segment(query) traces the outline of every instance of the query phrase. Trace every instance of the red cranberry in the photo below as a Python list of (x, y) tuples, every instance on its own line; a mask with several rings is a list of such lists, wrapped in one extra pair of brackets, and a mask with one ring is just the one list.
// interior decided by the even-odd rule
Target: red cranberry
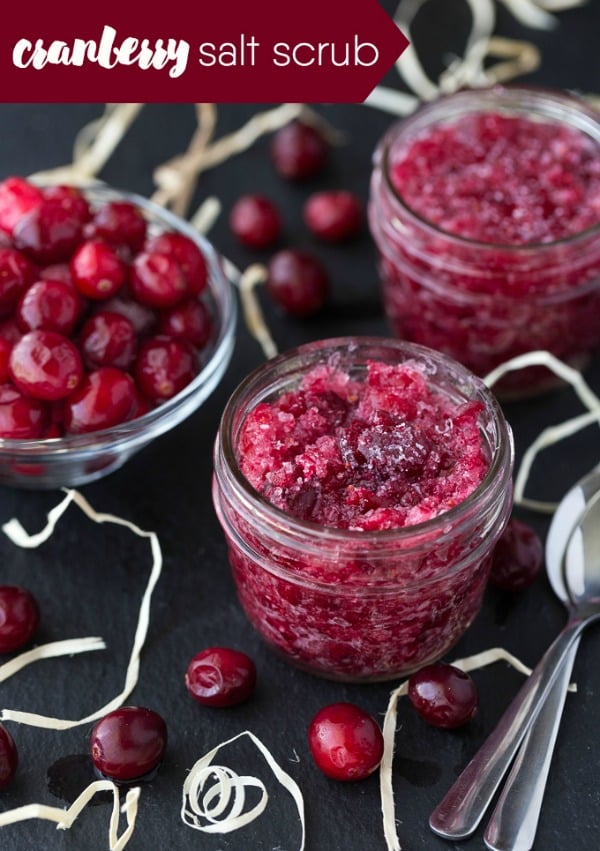
[(95, 300), (105, 300), (115, 295), (125, 281), (126, 275), (126, 267), (113, 248), (105, 243), (98, 240), (90, 240), (81, 244), (71, 259), (70, 268), (73, 281), (78, 290), (84, 295)]
[(21, 296), (27, 288), (35, 279), (36, 271), (32, 263), (20, 252), (10, 248), (0, 248), (0, 315), (7, 314), (12, 311)]
[(21, 392), (37, 399), (54, 400), (65, 398), (78, 386), (82, 378), (83, 370), (80, 354), (75, 346), (67, 337), (54, 331), (34, 330), (24, 335), (13, 347), (10, 357), (9, 368), (12, 379)]
[(58, 200), (44, 200), (42, 204), (34, 207), (20, 218), (13, 228), (13, 240), (16, 248), (23, 251), (36, 262), (45, 265), (62, 261), (70, 256), (81, 240), (82, 226), (78, 218)]
[(47, 411), (46, 406), (42, 401), (25, 396), (11, 383), (0, 384), (0, 437), (4, 439), (36, 439), (45, 436), (47, 417)]
[(197, 369), (195, 353), (192, 347), (185, 341), (162, 336), (158, 336), (145, 341), (142, 345), (135, 364), (135, 375), (138, 386), (142, 393), (152, 401), (159, 402), (164, 401), (174, 396), (190, 383), (196, 374)]
[(4, 726), (0, 723), (0, 790), (6, 789), (11, 782), (16, 772), (18, 764), (18, 754), (16, 746), (13, 739)]
[(423, 719), (433, 726), (449, 729), (461, 726), (473, 718), (478, 710), (478, 694), (477, 689), (471, 677), (460, 669), (444, 663), (436, 663), (425, 667), (411, 676), (409, 680), (408, 695), (412, 704)]
[(299, 121), (294, 121), (274, 133), (271, 148), (271, 157), (275, 168), (278, 174), (285, 178), (295, 180), (303, 180), (314, 176), (322, 170), (327, 160), (328, 147), (322, 135), (314, 127)]
[(511, 518), (497, 544), (494, 550), (490, 579), (492, 583), (503, 590), (512, 591), (519, 591), (527, 587), (534, 581), (540, 570), (543, 556), (543, 550), (541, 540), (532, 528), (515, 518)]
[(195, 295), (200, 295), (204, 290), (208, 282), (208, 267), (203, 254), (193, 240), (182, 234), (171, 232), (164, 232), (148, 240), (145, 246), (145, 252), (167, 254), (177, 261), (184, 275), (189, 293)]
[(232, 208), (229, 219), (230, 228), (235, 237), (243, 244), (251, 248), (267, 248), (273, 245), (279, 238), (281, 231), (281, 217), (275, 205), (266, 197), (254, 194), (248, 194), (239, 198)]
[(79, 347), (86, 366), (90, 369), (106, 366), (111, 366), (126, 370), (132, 365), (135, 357), (137, 345), (137, 336), (133, 324), (127, 317), (115, 312), (105, 311), (100, 311), (88, 319), (82, 327), (79, 339)]
[(7, 653), (17, 650), (29, 642), (37, 630), (39, 623), (39, 609), (36, 601), (29, 591), (17, 586), (0, 586), (0, 653)]
[(132, 203), (124, 201), (112, 201), (104, 204), (96, 211), (90, 226), (86, 231), (91, 237), (100, 238), (114, 245), (124, 245), (134, 252), (139, 250), (142, 246), (146, 237), (146, 222), (140, 210)]
[(140, 417), (151, 411), (153, 407), (151, 402), (134, 386), (134, 397), (129, 417), (132, 420)]
[(0, 229), (12, 234), (14, 226), (22, 216), (42, 203), (43, 199), (42, 191), (21, 177), (9, 177), (0, 183)]
[(324, 305), (327, 295), (329, 285), (326, 271), (320, 262), (313, 256), (305, 252), (293, 249), (286, 249), (277, 253), (271, 260), (268, 267), (267, 290), (272, 299), (291, 315), (299, 317), (308, 317), (318, 312)]
[(43, 188), (43, 195), (45, 199), (57, 201), (61, 203), (63, 207), (71, 212), (75, 218), (79, 220), (82, 224), (88, 221), (91, 217), (90, 205), (81, 190), (73, 186), (65, 185), (56, 185)]
[(304, 207), (304, 219), (307, 226), (317, 237), (325, 241), (336, 242), (346, 240), (356, 236), (360, 229), (362, 220), (361, 204), (352, 192), (340, 190), (342, 191), (325, 191), (313, 194), (307, 201)]
[(81, 310), (81, 301), (75, 289), (69, 284), (53, 280), (40, 280), (33, 284), (23, 295), (17, 307), (16, 318), (20, 328), (25, 332), (37, 329), (56, 331), (66, 336), (70, 335), (78, 321)]
[(7, 381), (9, 377), (9, 363), (10, 353), (12, 349), (13, 343), (3, 337), (0, 336), (0, 384), (1, 384)]
[(109, 713), (96, 724), (91, 733), (90, 744), (92, 759), (96, 768), (102, 775), (117, 781), (133, 781), (142, 778), (156, 768), (162, 760), (167, 745), (167, 729), (163, 718), (150, 709), (132, 706), (125, 706)]
[(66, 262), (62, 263), (58, 263), (47, 266), (42, 269), (40, 275), (40, 279), (51, 280), (57, 280), (67, 284), (73, 285), (73, 282), (69, 263)]
[(173, 306), (184, 299), (188, 293), (186, 281), (181, 268), (174, 258), (166, 254), (142, 252), (135, 259), (132, 264), (130, 274), (130, 284), (133, 295), (141, 303), (154, 308), (165, 308)]
[(86, 433), (115, 426), (129, 418), (134, 400), (134, 381), (128, 373), (113, 367), (102, 367), (87, 374), (80, 385), (65, 402), (64, 415), (64, 426), (69, 433)]
[(118, 295), (102, 304), (102, 310), (120, 314), (128, 319), (132, 324), (138, 336), (147, 336), (156, 327), (157, 317), (155, 311), (148, 307), (139, 303), (130, 294), (126, 286), (119, 291)]
[(317, 765), (328, 777), (342, 781), (351, 781), (364, 779), (375, 771), (380, 764), (383, 754), (383, 736), (375, 719), (363, 709), (353, 704), (341, 702), (328, 705), (319, 711), (309, 725), (308, 734), (309, 747)]
[(185, 301), (165, 312), (161, 317), (158, 329), (160, 334), (186, 340), (199, 349), (203, 348), (209, 340), (212, 332), (212, 319), (209, 311), (204, 303), (193, 298)]
[(190, 662), (185, 677), (185, 684), (191, 695), (202, 704), (215, 707), (229, 707), (246, 701), (254, 691), (256, 680), (256, 670), (253, 662), (244, 652), (222, 647), (213, 647), (200, 652)]

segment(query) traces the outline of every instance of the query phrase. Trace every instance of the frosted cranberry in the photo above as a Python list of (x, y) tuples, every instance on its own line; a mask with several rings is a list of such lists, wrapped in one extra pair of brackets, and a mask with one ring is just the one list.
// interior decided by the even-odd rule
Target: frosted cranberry
[(239, 198), (232, 208), (229, 219), (230, 228), (235, 237), (243, 244), (251, 248), (267, 248), (273, 245), (279, 238), (281, 231), (281, 217), (274, 203), (264, 196), (253, 194), (248, 194)]
[(79, 384), (82, 378), (83, 370), (80, 354), (74, 344), (66, 337), (58, 332), (43, 330), (34, 330), (24, 335), (13, 347), (10, 357), (9, 368), (12, 379), (21, 392), (38, 399), (55, 400), (67, 397)]
[(25, 396), (10, 382), (0, 384), (0, 437), (4, 439), (36, 439), (44, 436), (47, 422), (47, 407), (42, 401)]
[(0, 790), (6, 789), (11, 782), (16, 772), (18, 765), (18, 754), (16, 746), (13, 739), (4, 726), (0, 723)]
[(69, 257), (81, 240), (82, 226), (78, 218), (58, 200), (44, 200), (43, 203), (33, 208), (19, 219), (13, 229), (13, 240), (16, 248), (23, 251), (38, 264), (49, 264), (59, 262)]
[(125, 706), (109, 713), (96, 724), (91, 733), (90, 742), (91, 755), (95, 767), (103, 776), (118, 781), (132, 781), (140, 779), (158, 767), (164, 755), (167, 743), (167, 727), (162, 717), (150, 709), (133, 706)]
[(29, 642), (37, 630), (40, 618), (38, 605), (32, 594), (27, 590), (18, 586), (0, 586), (0, 653), (8, 653), (20, 648)]
[(127, 370), (134, 361), (137, 345), (137, 336), (133, 325), (129, 319), (121, 314), (108, 311), (100, 311), (88, 319), (83, 326), (79, 338), (79, 347), (86, 366), (91, 369), (104, 366), (112, 366)]
[(160, 319), (158, 329), (160, 334), (186, 340), (199, 349), (203, 348), (209, 340), (212, 332), (212, 319), (209, 311), (203, 302), (193, 299), (189, 299), (165, 312)]
[(70, 211), (75, 218), (79, 220), (82, 224), (88, 221), (91, 217), (91, 210), (88, 202), (81, 190), (73, 186), (58, 184), (60, 185), (50, 186), (43, 189), (43, 195), (45, 199), (57, 201), (66, 209)]
[(174, 258), (168, 255), (152, 252), (141, 252), (132, 263), (130, 274), (130, 285), (132, 293), (137, 300), (146, 305), (155, 308), (165, 308), (173, 306), (184, 299), (188, 293), (185, 277), (180, 266)]
[(322, 264), (309, 253), (293, 249), (285, 249), (274, 255), (268, 266), (267, 290), (272, 299), (291, 315), (299, 317), (308, 317), (318, 312), (325, 303), (329, 286), (327, 274)]
[(74, 433), (87, 433), (115, 426), (129, 418), (134, 400), (134, 381), (128, 373), (113, 367), (102, 367), (87, 374), (80, 385), (65, 402), (64, 411), (64, 425), (67, 432)]
[(323, 707), (311, 721), (308, 731), (309, 746), (315, 762), (322, 772), (331, 778), (342, 781), (351, 781), (364, 779), (374, 772), (380, 764), (383, 754), (383, 736), (375, 719), (363, 709), (351, 703), (340, 702)]
[(313, 194), (307, 201), (304, 207), (304, 219), (307, 226), (317, 237), (325, 241), (336, 242), (346, 240), (356, 236), (360, 229), (362, 220), (362, 212), (360, 202), (354, 194), (348, 191), (325, 191)]
[(132, 297), (126, 286), (119, 291), (119, 294), (102, 304), (102, 310), (120, 314), (128, 319), (132, 324), (138, 336), (147, 336), (155, 327), (157, 323), (157, 316), (154, 310), (146, 306), (141, 304)]
[(22, 216), (42, 203), (43, 199), (42, 191), (21, 177), (9, 177), (0, 183), (0, 229), (12, 234), (14, 226)]
[(185, 235), (173, 232), (164, 232), (149, 239), (145, 246), (145, 252), (167, 254), (177, 261), (184, 275), (187, 285), (190, 294), (198, 295), (205, 290), (208, 280), (208, 269), (206, 261), (200, 249), (193, 241)]
[(191, 695), (202, 704), (215, 707), (229, 707), (246, 701), (254, 691), (256, 680), (256, 670), (253, 661), (244, 652), (222, 647), (212, 647), (199, 652), (190, 662), (185, 677), (185, 684)]
[(16, 311), (16, 318), (20, 328), (25, 332), (37, 329), (57, 331), (67, 336), (72, 332), (79, 318), (81, 310), (81, 301), (75, 289), (69, 284), (52, 280), (40, 280), (30, 286), (21, 298)]
[(466, 723), (476, 715), (478, 707), (478, 693), (475, 684), (470, 676), (458, 668), (444, 663), (436, 663), (423, 668), (410, 677), (408, 687), (408, 697), (420, 716), (431, 725), (442, 728), (456, 728)]
[(299, 121), (294, 121), (276, 132), (273, 137), (271, 148), (271, 156), (273, 164), (278, 174), (288, 179), (301, 180), (314, 176), (322, 170), (327, 160), (328, 147), (322, 135), (314, 127)]
[(97, 240), (89, 240), (81, 245), (74, 254), (70, 263), (70, 268), (73, 281), (78, 290), (84, 295), (95, 300), (105, 300), (115, 295), (125, 281), (126, 275), (126, 267), (113, 248), (105, 243)]
[(494, 549), (490, 579), (492, 583), (503, 590), (512, 591), (519, 591), (529, 586), (535, 579), (540, 571), (543, 555), (542, 541), (531, 527), (515, 518), (512, 517)]
[(146, 237), (146, 222), (139, 208), (130, 202), (122, 201), (112, 201), (104, 204), (97, 209), (86, 233), (94, 237), (103, 239), (114, 245), (123, 245), (135, 252), (141, 248)]
[(10, 353), (12, 349), (13, 343), (3, 337), (0, 337), (0, 383), (6, 382), (9, 376), (9, 363)]
[(11, 313), (19, 299), (29, 285), (35, 280), (36, 270), (32, 263), (20, 252), (11, 248), (0, 248), (0, 315)]
[(192, 381), (197, 371), (197, 365), (194, 349), (185, 341), (158, 335), (142, 343), (135, 365), (135, 376), (138, 387), (146, 397), (155, 402), (161, 402), (174, 396)]

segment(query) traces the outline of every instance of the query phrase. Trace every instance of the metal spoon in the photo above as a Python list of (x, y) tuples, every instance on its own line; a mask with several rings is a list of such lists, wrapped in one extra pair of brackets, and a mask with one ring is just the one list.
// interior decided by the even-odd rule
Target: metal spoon
[(568, 622), (544, 655), (500, 720), (496, 728), (470, 762), (430, 817), (430, 827), (436, 834), (449, 839), (461, 839), (474, 832), (530, 726), (543, 704), (560, 672), (561, 666), (575, 640), (588, 625), (600, 617), (600, 493), (587, 506), (570, 540), (565, 557), (565, 584), (570, 598)]

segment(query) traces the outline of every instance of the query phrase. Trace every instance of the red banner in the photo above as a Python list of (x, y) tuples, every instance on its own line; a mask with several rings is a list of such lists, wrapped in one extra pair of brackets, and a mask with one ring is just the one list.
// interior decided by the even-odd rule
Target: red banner
[(149, 4), (140, 13), (140, 5), (114, 0), (82, 5), (81, 0), (61, 0), (60, 4), (32, 0), (5, 17), (0, 36), (0, 72), (5, 102), (362, 102), (407, 46), (407, 40), (375, 0), (301, 0), (297, 4), (276, 0), (235, 0), (207, 3), (176, 0), (167, 4)]

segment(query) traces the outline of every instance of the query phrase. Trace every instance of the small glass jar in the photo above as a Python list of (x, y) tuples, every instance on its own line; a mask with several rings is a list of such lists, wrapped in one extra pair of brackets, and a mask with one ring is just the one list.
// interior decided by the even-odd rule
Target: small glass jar
[[(479, 610), (490, 567), (492, 550), (508, 519), (512, 503), (513, 446), (511, 432), (497, 402), (483, 382), (453, 360), (426, 348), (390, 339), (344, 338), (310, 343), (266, 362), (243, 381), (225, 407), (215, 446), (213, 500), (228, 543), (229, 558), (241, 603), (252, 624), (267, 642), (287, 660), (308, 671), (328, 678), (353, 681), (385, 680), (406, 674), (442, 656), (463, 634)], [(332, 362), (352, 379), (363, 379), (369, 362), (397, 364), (407, 361), (417, 362), (426, 375), (429, 388), (458, 404), (473, 399), (481, 403), (480, 433), (489, 468), (479, 486), (461, 503), (433, 519), (405, 528), (363, 531), (334, 528), (298, 519), (272, 505), (251, 486), (240, 469), (238, 448), (243, 422), (256, 406), (297, 388), (303, 377), (317, 366)]]
[[(532, 350), (547, 350), (570, 365), (583, 368), (600, 340), (600, 224), (569, 237), (536, 244), (494, 244), (454, 235), (413, 211), (391, 179), (393, 165), (416, 137), (424, 138), (436, 128), (476, 114), (499, 114), (561, 124), (587, 136), (597, 145), (600, 165), (600, 115), (578, 98), (541, 89), (496, 88), (488, 90), (466, 91), (440, 99), (420, 109), (413, 116), (392, 126), (375, 151), (368, 218), (378, 252), (385, 308), (389, 324), (397, 336), (437, 349), (454, 357), (481, 377), (510, 358)], [(533, 367), (508, 376), (494, 389), (505, 397), (520, 396), (543, 391), (557, 382), (544, 367)]]

